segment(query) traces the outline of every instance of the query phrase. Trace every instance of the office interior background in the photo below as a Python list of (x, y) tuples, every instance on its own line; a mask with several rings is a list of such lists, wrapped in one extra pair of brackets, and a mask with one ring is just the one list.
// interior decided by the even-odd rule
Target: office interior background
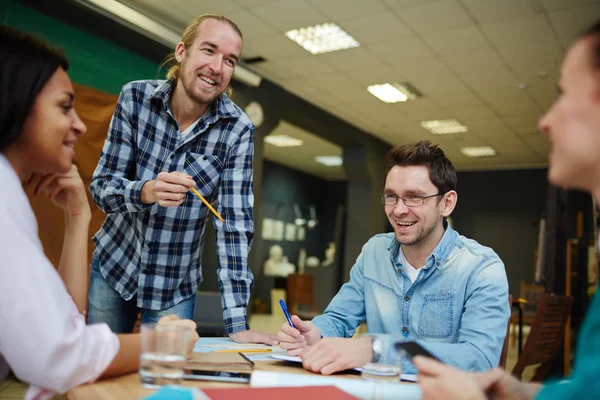
[[(78, 107), (90, 131), (76, 149), (84, 180), (90, 181), (121, 86), (132, 80), (165, 77), (160, 63), (175, 46), (192, 16), (205, 13), (225, 14), (240, 26), (245, 38), (241, 62), (232, 83), (233, 99), (255, 123), (255, 238), (249, 262), (255, 277), (251, 316), (272, 315), (274, 328), (283, 322), (271, 305), (272, 295), (286, 294), (287, 278), (266, 275), (263, 267), (274, 245), (280, 246), (294, 273), (313, 277), (306, 312), (321, 313), (345, 280), (364, 243), (374, 234), (391, 230), (378, 198), (385, 180), (384, 156), (391, 146), (427, 140), (440, 145), (458, 170), (458, 205), (451, 218), (453, 226), (460, 233), (494, 249), (505, 263), (512, 296), (528, 298), (527, 288), (575, 296), (570, 335), (574, 338), (597, 280), (593, 243), (596, 229), (595, 205), (588, 194), (549, 186), (546, 175), (549, 140), (537, 130), (537, 120), (556, 98), (561, 59), (572, 40), (600, 15), (600, 0), (55, 0), (5, 0), (0, 3), (2, 23), (39, 36), (64, 50), (71, 63), (69, 74), (78, 88)], [(61, 214), (52, 213), (42, 199), (32, 199), (40, 222), (40, 234), (49, 257), (57, 262), (60, 249)], [(204, 250), (204, 277), (199, 296), (217, 293), (215, 233), (209, 223)], [(342, 49), (303, 47), (302, 36), (312, 31), (338, 29)], [(212, 321), (206, 332), (218, 334), (220, 311), (199, 305), (198, 318)], [(95, 232), (104, 219), (97, 208), (90, 234)], [(556, 369), (564, 372), (571, 361), (561, 359)]]

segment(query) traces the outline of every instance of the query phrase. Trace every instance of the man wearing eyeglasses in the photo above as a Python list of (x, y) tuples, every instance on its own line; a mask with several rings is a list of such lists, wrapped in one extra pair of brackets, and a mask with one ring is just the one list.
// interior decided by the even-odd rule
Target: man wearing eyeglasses
[[(453, 165), (440, 148), (426, 141), (394, 148), (387, 154), (390, 167), (381, 199), (394, 233), (377, 234), (366, 243), (350, 273), (350, 281), (343, 286), (322, 315), (306, 322), (295, 316), (291, 317), (294, 327), (284, 323), (278, 335), (281, 347), (288, 350), (288, 355), (301, 355), (305, 369), (327, 375), (342, 370), (361, 366), (369, 362), (378, 362), (388, 352), (396, 350), (381, 345), (398, 341), (416, 341), (445, 363), (468, 371), (486, 371), (498, 365), (509, 318), (508, 285), (504, 264), (493, 250), (457, 233), (446, 221), (456, 206), (457, 200), (456, 186), (457, 176)], [(366, 321), (370, 333), (389, 334), (393, 340), (380, 340), (368, 338), (351, 339), (359, 325)], [(402, 365), (404, 373), (415, 373), (414, 366), (408, 362)]]

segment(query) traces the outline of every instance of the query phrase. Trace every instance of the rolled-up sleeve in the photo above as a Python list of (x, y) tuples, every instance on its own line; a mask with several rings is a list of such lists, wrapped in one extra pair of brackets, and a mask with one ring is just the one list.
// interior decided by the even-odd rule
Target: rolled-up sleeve
[(119, 97), (109, 128), (108, 134), (104, 144), (98, 164), (93, 174), (90, 189), (94, 202), (106, 213), (118, 213), (135, 212), (150, 206), (141, 203), (141, 190), (146, 181), (135, 180), (135, 150), (136, 146), (132, 123), (132, 110), (134, 103), (129, 86), (125, 86)]
[(248, 264), (248, 255), (254, 235), (253, 206), (254, 200), (252, 174), (253, 176), (254, 134), (253, 126), (248, 126), (239, 139), (232, 147), (224, 168), (218, 194), (219, 203), (217, 208), (224, 219), (223, 223), (215, 217), (214, 222), (217, 238), (218, 260), (218, 279), (222, 294), (222, 300), (224, 312), (223, 316), (227, 333), (233, 333), (249, 329), (247, 321), (247, 307), (250, 297), (253, 281), (253, 276)]

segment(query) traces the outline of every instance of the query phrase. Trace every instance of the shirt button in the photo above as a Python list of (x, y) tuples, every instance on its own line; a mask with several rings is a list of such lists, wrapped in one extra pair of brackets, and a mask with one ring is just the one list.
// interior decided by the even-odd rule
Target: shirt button
[(402, 330), (403, 333), (406, 333), (408, 331), (407, 327), (403, 327)]
[(402, 269), (401, 268), (397, 268), (397, 272), (400, 273), (401, 273)]
[(410, 297), (409, 299), (409, 296), (405, 296), (404, 299), (405, 301), (409, 301)]
[(440, 266), (440, 262), (438, 261), (436, 265), (439, 266)]

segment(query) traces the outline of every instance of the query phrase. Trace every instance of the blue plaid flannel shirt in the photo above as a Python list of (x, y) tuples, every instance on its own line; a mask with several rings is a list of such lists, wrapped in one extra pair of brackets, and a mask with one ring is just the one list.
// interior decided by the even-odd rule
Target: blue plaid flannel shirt
[(248, 267), (248, 255), (254, 234), (253, 211), (254, 198), (252, 184), (254, 143), (254, 128), (248, 117), (224, 94), (217, 98), (191, 132), (182, 137), (168, 102), (175, 81), (147, 80), (128, 83), (123, 88), (116, 107), (98, 165), (93, 175), (90, 190), (94, 201), (108, 216), (93, 239), (96, 246), (93, 254), (100, 260), (100, 270), (105, 279), (127, 301), (137, 294), (137, 307), (156, 310), (168, 308), (194, 295), (202, 279), (202, 250), (206, 221), (213, 214), (190, 191), (183, 204), (177, 207), (162, 207), (157, 204), (145, 205), (140, 200), (142, 185), (164, 171), (181, 171), (193, 177), (198, 191), (210, 202), (218, 201), (216, 208), (226, 222), (213, 218), (217, 236), (218, 262), (217, 274), (221, 290), (225, 324), (228, 334), (248, 329), (246, 313), (254, 277)]

